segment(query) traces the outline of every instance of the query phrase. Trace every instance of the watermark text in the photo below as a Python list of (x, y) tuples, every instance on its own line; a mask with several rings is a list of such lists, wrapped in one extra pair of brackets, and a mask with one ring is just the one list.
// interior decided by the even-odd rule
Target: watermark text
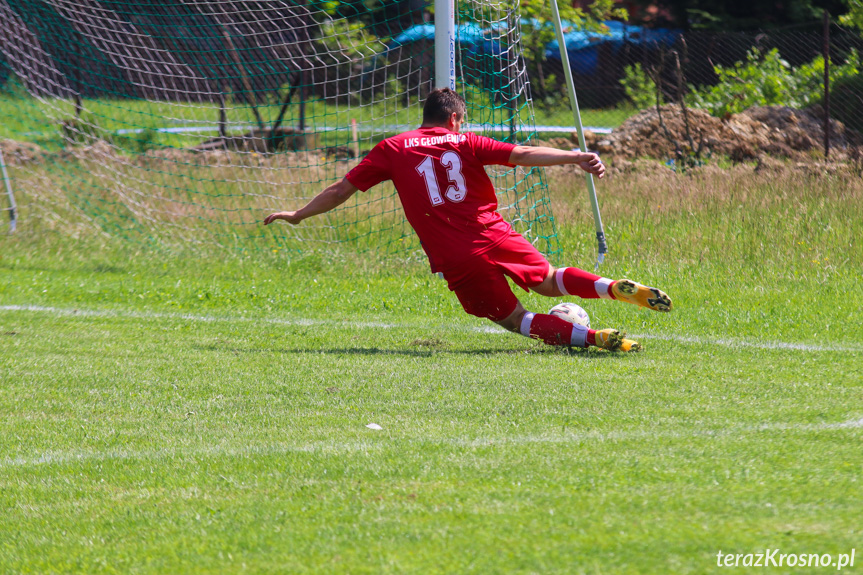
[(720, 550), (716, 556), (717, 566), (722, 567), (830, 567), (837, 570), (841, 570), (846, 567), (853, 567), (855, 559), (855, 548), (846, 554), (840, 554), (784, 553), (779, 549), (766, 549), (762, 552), (748, 553), (744, 554), (738, 553), (724, 553)]

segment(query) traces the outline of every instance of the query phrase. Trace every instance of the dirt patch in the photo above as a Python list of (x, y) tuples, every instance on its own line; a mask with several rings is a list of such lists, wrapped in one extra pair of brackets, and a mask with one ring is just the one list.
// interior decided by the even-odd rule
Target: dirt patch
[(199, 166), (199, 165), (212, 166), (228, 166), (233, 165), (232, 157), (233, 153), (222, 150), (213, 150), (200, 152), (182, 148), (158, 148), (160, 149), (149, 150), (144, 154), (140, 155), (136, 159), (140, 164), (147, 165), (158, 163)]
[(92, 144), (84, 146), (69, 146), (61, 153), (65, 155), (70, 155), (78, 160), (102, 162), (109, 161), (113, 162), (119, 159), (119, 154), (116, 148), (108, 142), (100, 139), (101, 140), (95, 140)]
[[(755, 107), (725, 119), (715, 118), (703, 110), (688, 108), (685, 113), (676, 103), (661, 107), (646, 109), (629, 119), (611, 134), (595, 143), (599, 153), (627, 158), (643, 157), (665, 159), (689, 155), (699, 151), (704, 155), (724, 155), (738, 162), (753, 160), (764, 154), (788, 158), (800, 158), (813, 149), (821, 149), (824, 138), (823, 112), (818, 108), (799, 110), (781, 106)], [(850, 135), (841, 122), (830, 120), (831, 152), (842, 156), (849, 146)]]
[(420, 347), (427, 347), (441, 349), (445, 348), (449, 345), (445, 341), (435, 338), (421, 338), (413, 340), (410, 344), (411, 346)]
[(41, 147), (36, 144), (27, 142), (21, 142), (13, 140), (0, 140), (0, 149), (2, 149), (3, 157), (8, 165), (21, 165), (40, 161), (45, 157), (45, 152)]
[(577, 138), (575, 140), (570, 138), (562, 137), (555, 137), (548, 139), (533, 139), (526, 145), (542, 147), (548, 147), (566, 150), (571, 150), (578, 147)]
[(148, 151), (144, 154), (135, 157), (134, 161), (139, 165), (146, 167), (151, 167), (163, 164), (167, 166), (178, 165), (197, 167), (205, 166), (214, 167), (266, 167), (271, 169), (320, 167), (326, 165), (326, 159), (316, 151), (284, 152), (273, 154), (262, 154), (255, 152), (241, 152), (221, 150), (197, 151), (191, 149), (177, 148), (164, 148)]

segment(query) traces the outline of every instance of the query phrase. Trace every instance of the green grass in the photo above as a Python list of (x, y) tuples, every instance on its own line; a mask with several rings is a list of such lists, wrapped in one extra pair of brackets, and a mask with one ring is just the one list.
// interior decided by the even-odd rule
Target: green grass
[[(176, 133), (157, 132), (158, 129), (218, 125), (219, 107), (214, 103), (103, 99), (83, 99), (81, 119), (103, 138), (111, 138), (118, 147), (131, 153), (147, 149), (193, 147), (217, 135), (217, 131)], [(360, 124), (360, 145), (368, 149), (382, 137), (402, 131), (395, 126), (418, 126), (421, 121), (421, 108), (417, 103), (409, 106), (400, 98), (388, 98), (372, 105), (356, 105), (336, 104), (318, 100), (308, 102), (306, 108), (306, 128), (318, 135), (312, 147), (348, 146), (351, 141), (351, 119)], [(0, 93), (0, 139), (33, 142), (51, 151), (65, 147), (60, 124), (76, 118), (74, 102), (69, 99), (47, 99), (41, 102), (16, 92)], [(582, 110), (582, 118), (584, 126), (616, 127), (636, 111), (625, 109)], [(566, 102), (559, 109), (536, 108), (535, 124), (572, 126), (574, 121)], [(469, 115), (469, 122), (481, 124), (500, 124), (508, 126), (509, 111), (488, 104)], [(229, 123), (246, 127), (255, 126), (257, 122), (251, 107), (240, 102), (229, 106), (226, 117)], [(281, 103), (271, 99), (258, 105), (265, 127), (271, 127), (279, 115)], [(299, 108), (296, 104), (289, 107), (282, 126), (299, 126)], [(147, 130), (140, 133), (116, 133), (125, 130)], [(244, 132), (240, 130), (231, 133), (238, 136)], [(384, 130), (383, 126), (394, 126), (391, 130)]]
[[(155, 101), (123, 99), (86, 99), (82, 103), (82, 117), (87, 123), (97, 126), (100, 134), (110, 134), (124, 130), (154, 130), (169, 128), (219, 125), (219, 107), (217, 103)], [(392, 98), (373, 105), (355, 106), (330, 104), (320, 100), (308, 102), (306, 109), (306, 128), (314, 132), (321, 131), (322, 145), (346, 145), (350, 140), (351, 119), (370, 124), (418, 124), (421, 113), (417, 107), (408, 107), (401, 101)], [(67, 99), (48, 99), (41, 103), (26, 97), (7, 95), (0, 100), (0, 117), (4, 118), (0, 138), (35, 142), (51, 150), (61, 145), (60, 121), (75, 119), (74, 101)], [(192, 147), (218, 135), (215, 130), (208, 132), (123, 134), (119, 142), (133, 149), (135, 141), (146, 138), (149, 146), (183, 148)], [(230, 124), (245, 127), (255, 126), (257, 122), (250, 105), (239, 103), (228, 105), (227, 120)], [(266, 127), (272, 126), (280, 113), (281, 103), (272, 100), (259, 103), (258, 108)], [(297, 126), (299, 122), (298, 105), (289, 107), (282, 126)], [(233, 130), (232, 135), (241, 135), (243, 130)], [(341, 132), (328, 132), (335, 128), (340, 128)]]
[[(148, 251), (91, 233), (70, 236), (25, 225), (19, 235), (0, 239), (0, 537), (0, 572), (235, 573), (707, 573), (728, 571), (716, 566), (716, 553), (850, 553), (860, 542), (863, 393), (863, 328), (860, 181), (851, 177), (759, 176), (744, 167), (730, 172), (681, 176), (658, 170), (618, 176), (599, 187), (612, 253), (601, 273), (654, 283), (676, 298), (673, 314), (657, 314), (607, 301), (581, 301), (597, 327), (618, 326), (639, 337), (647, 350), (632, 355), (556, 350), (516, 335), (483, 329), (490, 326), (461, 312), (453, 295), (417, 263), (322, 252), (287, 262), (264, 250), (256, 254)], [(549, 174), (566, 260), (589, 268), (594, 248), (581, 182), (564, 169)], [(522, 301), (536, 312), (552, 307), (549, 299), (526, 295)]]
[[(618, 127), (630, 117), (638, 113), (636, 109), (623, 106), (614, 108), (600, 109), (580, 109), (582, 123), (586, 128), (591, 127), (609, 128), (613, 129)], [(535, 106), (535, 122), (537, 126), (574, 126), (574, 118), (570, 108), (568, 100), (564, 100), (561, 106), (551, 109)]]

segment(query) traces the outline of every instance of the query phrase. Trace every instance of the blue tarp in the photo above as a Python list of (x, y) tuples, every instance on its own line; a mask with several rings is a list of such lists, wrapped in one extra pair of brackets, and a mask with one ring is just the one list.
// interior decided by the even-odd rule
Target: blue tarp
[[(499, 55), (501, 51), (500, 45), (496, 42), (487, 38), (488, 30), (484, 30), (476, 24), (460, 24), (456, 28), (456, 41), (472, 52), (476, 52), (495, 55)], [(387, 48), (391, 49), (422, 40), (434, 42), (434, 24), (419, 24), (411, 27), (396, 36), (387, 44)]]
[[(652, 45), (672, 45), (683, 32), (679, 29), (653, 29), (630, 25), (615, 21), (604, 21), (608, 29), (608, 33), (589, 32), (575, 28), (571, 23), (562, 22), (564, 37), (572, 71), (578, 74), (591, 75), (595, 73), (598, 65), (599, 46), (610, 45), (613, 53), (618, 51), (625, 43), (634, 44), (642, 44), (648, 47)], [(457, 25), (457, 40), (470, 51), (495, 55), (500, 54), (501, 49), (498, 43), (488, 38), (490, 31), (473, 24)], [(434, 24), (421, 24), (411, 27), (392, 39), (388, 45), (389, 49), (421, 40), (434, 41)], [(560, 60), (559, 43), (555, 40), (546, 45), (545, 55), (548, 60)], [(536, 26), (537, 22), (522, 20), (522, 26)], [(546, 26), (551, 26), (551, 22), (546, 22)]]
[[(570, 27), (568, 31), (564, 24), (564, 38), (569, 58), (571, 69), (578, 74), (591, 75), (595, 73), (598, 63), (600, 46), (610, 46), (613, 54), (621, 49), (625, 43), (640, 45), (647, 47), (664, 45), (671, 46), (680, 36), (683, 31), (674, 29), (653, 29), (630, 25), (615, 21), (604, 21), (609, 33), (588, 32)], [(559, 44), (555, 39), (546, 46), (545, 57), (550, 60), (561, 60)]]

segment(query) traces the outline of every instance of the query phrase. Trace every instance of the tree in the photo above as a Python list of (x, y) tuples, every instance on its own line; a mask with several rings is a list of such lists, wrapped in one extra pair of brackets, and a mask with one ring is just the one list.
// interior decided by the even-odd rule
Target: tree
[[(671, 13), (672, 21), (668, 24), (685, 29), (697, 29), (721, 31), (761, 29), (820, 21), (824, 9), (836, 17), (845, 12), (845, 3), (858, 3), (862, 0), (665, 0), (659, 4)], [(645, 7), (657, 5), (654, 0), (634, 0), (634, 4)]]
[[(556, 39), (556, 34), (552, 18), (551, 8), (548, 0), (520, 0), (518, 15), (522, 23), (521, 30), (521, 41), (530, 79), (535, 79), (534, 96), (536, 102), (543, 104), (550, 98), (550, 85), (555, 77), (546, 75), (546, 69), (544, 65), (546, 61), (545, 48), (548, 43)], [(587, 11), (572, 6), (571, 0), (559, 0), (558, 7), (561, 20), (578, 29), (601, 32), (606, 29), (602, 22), (611, 18), (627, 19), (626, 9), (615, 8), (613, 0), (596, 0)], [(561, 46), (560, 50), (565, 50), (565, 46)]]
[(848, 13), (840, 17), (840, 21), (843, 25), (857, 28), (863, 31), (863, 0), (847, 0), (847, 4), (849, 9)]

